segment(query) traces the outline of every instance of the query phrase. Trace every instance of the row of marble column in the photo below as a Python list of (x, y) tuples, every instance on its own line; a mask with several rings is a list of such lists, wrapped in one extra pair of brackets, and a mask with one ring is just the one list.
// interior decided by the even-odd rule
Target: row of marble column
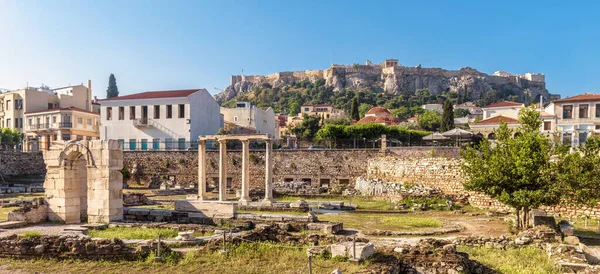
[[(250, 140), (240, 140), (242, 144), (242, 163), (241, 168), (242, 172), (241, 185), (241, 196), (239, 200), (240, 204), (246, 205), (252, 201), (249, 195), (250, 187), (249, 152), (249, 144)], [(198, 176), (199, 180), (198, 187), (198, 200), (206, 200), (206, 144), (206, 140), (198, 140)], [(219, 201), (226, 201), (227, 175), (227, 150), (226, 146), (227, 140), (219, 140)], [(265, 197), (262, 202), (270, 204), (274, 202), (272, 194), (272, 140), (265, 140), (266, 144), (265, 153)]]

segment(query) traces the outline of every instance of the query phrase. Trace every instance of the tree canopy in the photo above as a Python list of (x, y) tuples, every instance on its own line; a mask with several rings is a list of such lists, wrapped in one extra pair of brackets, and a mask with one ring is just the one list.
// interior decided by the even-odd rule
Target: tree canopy
[(464, 162), (461, 169), (469, 179), (464, 185), (466, 190), (484, 193), (517, 210), (519, 228), (525, 228), (529, 225), (527, 217), (529, 211), (540, 206), (553, 206), (564, 200), (577, 203), (594, 204), (598, 202), (598, 193), (600, 186), (600, 158), (598, 154), (600, 150), (600, 141), (591, 137), (588, 144), (582, 147), (580, 151), (569, 153), (569, 147), (554, 143), (540, 133), (541, 120), (540, 113), (533, 108), (525, 108), (520, 111), (519, 120), (522, 126), (516, 130), (518, 134), (514, 138), (506, 123), (501, 123), (501, 127), (494, 132), (498, 140), (493, 144), (486, 138), (476, 147), (469, 147), (461, 152)]
[(119, 93), (117, 85), (115, 76), (111, 73), (109, 77), (109, 82), (107, 90), (107, 98), (116, 97), (120, 94)]
[(356, 121), (360, 120), (360, 117), (358, 105), (358, 99), (359, 98), (355, 97), (352, 99), (352, 103), (350, 111), (350, 117), (351, 119)]
[(420, 116), (418, 118), (418, 123), (420, 127), (426, 130), (435, 131), (439, 128), (442, 121), (442, 118), (438, 111), (433, 110), (429, 110), (424, 113)]
[(431, 132), (419, 130), (414, 130), (398, 126), (387, 126), (375, 123), (364, 123), (366, 124), (342, 125), (326, 124), (316, 133), (315, 138), (318, 141), (327, 142), (331, 143), (340, 140), (347, 140), (355, 138), (372, 140), (380, 138), (384, 134), (389, 138), (397, 139), (401, 142), (406, 143), (417, 143), (425, 136), (431, 134)]
[(23, 134), (18, 130), (13, 128), (2, 128), (1, 133), (1, 140), (2, 144), (15, 145), (21, 143)]
[(368, 111), (372, 108), (373, 108), (373, 105), (368, 104), (364, 103), (361, 103), (358, 109), (359, 113), (359, 117), (362, 118), (363, 118)]
[(321, 120), (320, 116), (316, 115), (308, 115), (304, 114), (303, 121), (298, 124), (293, 128), (289, 129), (290, 132), (295, 135), (299, 138), (304, 139), (313, 139), (318, 130), (321, 128), (320, 122)]
[(440, 130), (443, 132), (450, 130), (454, 128), (454, 109), (452, 103), (448, 98), (444, 103), (443, 107), (442, 122), (441, 120)]

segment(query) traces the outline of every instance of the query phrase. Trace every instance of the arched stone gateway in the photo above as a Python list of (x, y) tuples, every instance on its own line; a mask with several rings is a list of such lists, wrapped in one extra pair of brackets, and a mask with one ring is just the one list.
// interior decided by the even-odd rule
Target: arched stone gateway
[(44, 186), (47, 200), (49, 204), (48, 217), (50, 221), (63, 221), (67, 223), (79, 223), (86, 220), (90, 223), (104, 223), (123, 219), (123, 209), (122, 192), (123, 186), (121, 170), (123, 166), (123, 157), (120, 142), (115, 140), (102, 141), (98, 140), (92, 141), (81, 140), (83, 141), (54, 142), (50, 150), (43, 152), (45, 162), (47, 170)]

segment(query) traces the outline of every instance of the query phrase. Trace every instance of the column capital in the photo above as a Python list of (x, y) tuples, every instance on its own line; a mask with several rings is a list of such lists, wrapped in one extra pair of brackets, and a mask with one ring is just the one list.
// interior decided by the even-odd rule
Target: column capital
[(206, 140), (203, 140), (199, 139), (198, 142), (199, 145), (205, 145), (206, 144)]
[(269, 144), (272, 144), (273, 142), (273, 140), (271, 139), (265, 139), (265, 142)]
[(249, 139), (243, 139), (245, 140), (240, 140), (241, 143), (245, 145), (247, 145), (251, 142), (250, 141)]
[(220, 139), (217, 141), (221, 144), (226, 144), (227, 142), (227, 140), (225, 139)]

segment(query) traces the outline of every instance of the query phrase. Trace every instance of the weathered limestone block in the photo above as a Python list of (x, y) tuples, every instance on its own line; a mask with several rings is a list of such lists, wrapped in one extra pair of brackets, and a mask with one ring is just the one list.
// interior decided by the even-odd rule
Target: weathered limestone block
[[(358, 259), (365, 259), (369, 257), (374, 253), (375, 249), (373, 243), (355, 242), (355, 248), (353, 248), (353, 242), (344, 242), (331, 245), (331, 254), (333, 258), (337, 256), (353, 258)], [(354, 252), (356, 253), (356, 257), (354, 257)]]

